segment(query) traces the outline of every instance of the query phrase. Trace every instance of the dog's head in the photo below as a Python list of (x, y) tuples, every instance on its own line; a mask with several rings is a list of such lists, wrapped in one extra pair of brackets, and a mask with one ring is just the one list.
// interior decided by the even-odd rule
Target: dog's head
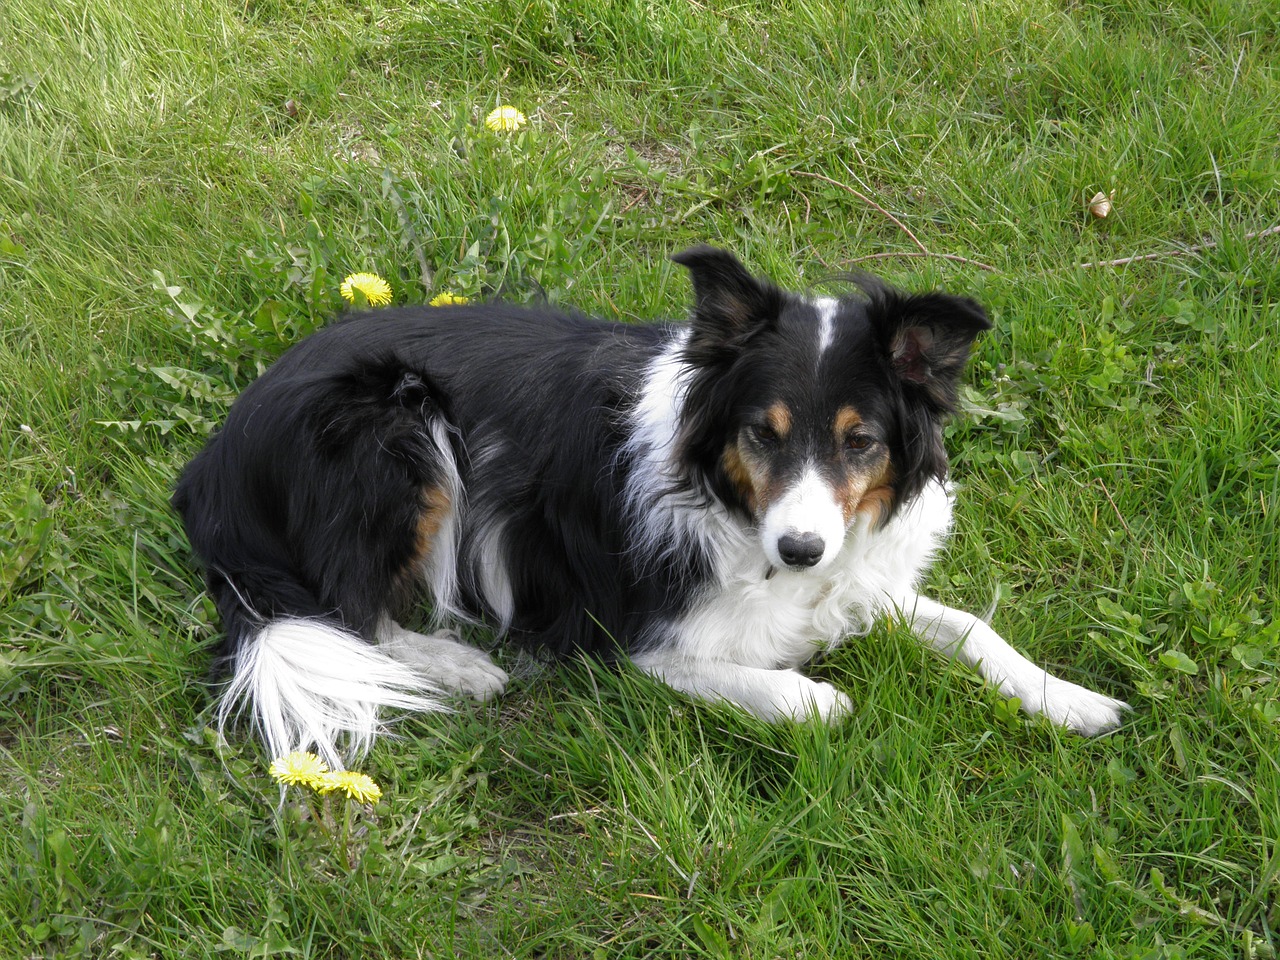
[(839, 553), (847, 532), (862, 517), (882, 525), (932, 479), (944, 479), (948, 465), (942, 443), (942, 420), (955, 404), (959, 378), (976, 335), (991, 327), (981, 307), (971, 299), (939, 293), (905, 294), (871, 279), (858, 280), (859, 296), (814, 299), (788, 293), (752, 276), (730, 253), (700, 246), (673, 257), (691, 271), (695, 296), (694, 315), (684, 358), (692, 370), (681, 423), (680, 452), (691, 475), (732, 510), (750, 516), (772, 565), (793, 570), (822, 569)]

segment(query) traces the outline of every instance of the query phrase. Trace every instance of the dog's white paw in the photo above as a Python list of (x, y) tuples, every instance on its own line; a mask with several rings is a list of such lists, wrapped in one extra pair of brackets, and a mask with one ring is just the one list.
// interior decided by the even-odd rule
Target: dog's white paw
[(505, 689), (509, 675), (495, 664), (487, 654), (479, 650), (461, 645), (435, 661), (430, 668), (432, 677), (451, 690), (468, 695), (479, 701), (486, 701), (501, 694)]
[(1023, 697), (1023, 710), (1030, 714), (1043, 714), (1055, 723), (1086, 736), (1095, 736), (1115, 729), (1121, 724), (1124, 713), (1131, 709), (1128, 704), (1064, 680), (1049, 677), (1045, 682), (1039, 696), (1030, 702), (1027, 697)]
[(463, 642), (456, 631), (448, 630), (425, 636), (396, 626), (382, 642), (382, 648), (396, 659), (412, 668), (446, 691), (468, 695), (479, 701), (485, 701), (503, 693), (508, 679), (508, 674), (495, 664), (488, 654)]
[(814, 681), (800, 674), (787, 671), (778, 671), (781, 675), (769, 709), (759, 712), (768, 719), (820, 720), (830, 722), (838, 721), (852, 712), (853, 707), (849, 697), (829, 683)]
[(853, 704), (847, 695), (830, 684), (825, 682), (816, 682), (812, 682), (815, 695), (811, 703), (812, 709), (810, 715), (829, 722), (836, 721), (852, 713), (853, 709)]

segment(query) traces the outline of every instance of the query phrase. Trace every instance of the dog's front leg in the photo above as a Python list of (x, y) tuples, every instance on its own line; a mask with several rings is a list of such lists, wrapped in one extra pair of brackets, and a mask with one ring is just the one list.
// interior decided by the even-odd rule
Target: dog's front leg
[(725, 700), (763, 720), (802, 719), (816, 718), (834, 720), (850, 712), (853, 706), (847, 696), (828, 683), (811, 680), (795, 671), (744, 666), (721, 661), (692, 658), (669, 649), (660, 649), (636, 655), (632, 661), (643, 671), (662, 680), (674, 689), (704, 700)]
[(912, 594), (898, 601), (899, 611), (910, 628), (935, 650), (976, 668), (983, 677), (997, 686), (1003, 696), (1020, 698), (1023, 710), (1029, 714), (1043, 714), (1054, 722), (1087, 736), (1100, 734), (1119, 726), (1123, 712), (1129, 709), (1127, 704), (1048, 674), (1023, 656), (1005, 641), (987, 624), (975, 616), (946, 606), (923, 596)]

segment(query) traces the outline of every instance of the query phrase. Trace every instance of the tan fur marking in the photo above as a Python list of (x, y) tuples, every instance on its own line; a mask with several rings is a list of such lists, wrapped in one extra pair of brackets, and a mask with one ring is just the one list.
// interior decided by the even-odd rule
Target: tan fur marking
[(748, 466), (737, 443), (730, 443), (725, 448), (721, 460), (725, 473), (736, 488), (751, 512), (756, 513), (758, 500), (756, 492), (755, 478)]
[(451, 497), (446, 489), (434, 487), (425, 487), (420, 492), (420, 509), (414, 533), (413, 553), (395, 575), (394, 588), (403, 598), (412, 592), (421, 579), (435, 541), (452, 508)]
[(785, 438), (790, 434), (792, 427), (792, 419), (790, 410), (785, 404), (778, 402), (770, 406), (765, 412), (766, 421), (769, 425), (780, 438)]
[(887, 455), (881, 461), (871, 467), (870, 471), (851, 472), (847, 475), (844, 485), (837, 492), (846, 524), (851, 522), (855, 513), (862, 512), (865, 505), (868, 509), (885, 497), (892, 497), (891, 485), (894, 474)]
[[(883, 465), (876, 476), (867, 484), (854, 508), (854, 512), (871, 518), (874, 525), (878, 526), (886, 520), (894, 504), (895, 494), (891, 485), (895, 477), (891, 462), (886, 458)], [(852, 519), (847, 515), (846, 519)]]
[(870, 517), (874, 527), (879, 527), (886, 521), (895, 502), (895, 496), (892, 487), (885, 485), (874, 488), (867, 492), (857, 506), (855, 512), (861, 515)]
[(853, 407), (845, 405), (838, 410), (834, 419), (834, 434), (838, 443), (842, 444), (849, 432), (862, 425), (863, 420), (859, 413)]
[(440, 530), (451, 507), (451, 499), (449, 494), (444, 488), (424, 488), (421, 495), (422, 507), (417, 526), (416, 550), (420, 564), (428, 558), (433, 541)]

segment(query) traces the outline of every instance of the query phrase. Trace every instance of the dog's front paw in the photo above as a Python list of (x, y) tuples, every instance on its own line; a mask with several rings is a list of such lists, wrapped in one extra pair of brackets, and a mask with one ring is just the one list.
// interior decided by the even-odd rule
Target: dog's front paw
[(1070, 682), (1051, 677), (1045, 682), (1039, 703), (1028, 703), (1024, 697), (1023, 708), (1029, 714), (1043, 714), (1055, 723), (1086, 736), (1094, 736), (1114, 730), (1122, 723), (1124, 713), (1131, 709), (1127, 703), (1101, 694)]
[(788, 672), (784, 683), (776, 693), (771, 719), (821, 720), (828, 722), (835, 722), (852, 713), (853, 706), (848, 696), (829, 683), (814, 681), (802, 675)]

